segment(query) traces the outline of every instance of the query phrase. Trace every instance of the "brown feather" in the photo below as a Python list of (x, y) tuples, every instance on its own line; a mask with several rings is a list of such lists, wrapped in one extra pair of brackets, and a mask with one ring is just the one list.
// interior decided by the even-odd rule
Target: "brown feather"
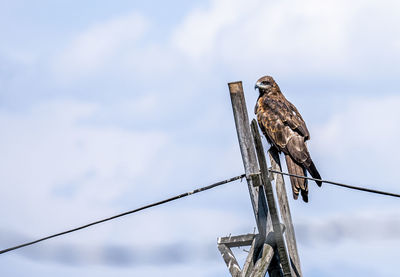
[[(281, 152), (284, 152), (289, 173), (304, 176), (306, 176), (306, 169), (314, 178), (321, 179), (321, 178), (311, 158), (307, 148), (306, 141), (311, 137), (304, 121), (297, 108), (284, 97), (275, 81), (270, 76), (266, 76), (259, 79), (257, 82), (260, 94), (255, 107), (255, 111), (259, 125), (268, 142), (275, 147)], [(306, 179), (290, 177), (293, 192), (293, 196), (296, 200), (301, 191), (304, 202), (308, 201), (308, 184)], [(322, 182), (316, 182), (320, 186)]]
[[(294, 200), (298, 198), (299, 192), (301, 192), (303, 200), (305, 200), (305, 196), (308, 200), (308, 188), (307, 181), (308, 180), (291, 176), (290, 175), (290, 179), (292, 186), (293, 196)], [(303, 176), (305, 176), (305, 172), (303, 167), (302, 167), (293, 160), (290, 155), (285, 155), (286, 162), (289, 174), (293, 174)]]

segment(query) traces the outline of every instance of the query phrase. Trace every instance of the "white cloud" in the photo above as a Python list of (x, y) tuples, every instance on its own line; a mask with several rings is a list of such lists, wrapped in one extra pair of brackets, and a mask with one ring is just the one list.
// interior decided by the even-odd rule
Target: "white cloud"
[(121, 52), (125, 52), (128, 49), (133, 50), (137, 42), (148, 28), (149, 23), (147, 19), (136, 13), (126, 15), (117, 17), (94, 25), (83, 31), (72, 41), (68, 47), (61, 52), (55, 62), (55, 70), (60, 74), (65, 74), (65, 78), (83, 75), (84, 76), (89, 75), (102, 69), (108, 63), (121, 57)]
[[(211, 2), (210, 8), (203, 10), (196, 10), (189, 14), (176, 31), (173, 40), (177, 47), (189, 56), (195, 58), (203, 58), (212, 53), (216, 56), (221, 55), (225, 61), (232, 59), (236, 61), (250, 58), (251, 60), (276, 56), (289, 55), (290, 58), (296, 58), (295, 55), (303, 52), (308, 56), (312, 55), (320, 58), (329, 56), (333, 60), (344, 54), (343, 49), (346, 37), (346, 25), (353, 13), (352, 5), (338, 5), (336, 1), (320, 2), (312, 0), (304, 1), (281, 1), (276, 3), (271, 1), (267, 3), (263, 1), (232, 1), (216, 0)], [(317, 58), (310, 62), (317, 62)], [(337, 21), (340, 16), (341, 20)]]
[[(12, 229), (23, 230), (25, 224), (32, 224), (32, 229), (46, 229), (54, 224), (62, 226), (63, 222), (78, 222), (79, 216), (86, 219), (95, 214), (104, 216), (112, 206), (113, 202), (133, 188), (136, 179), (142, 177), (150, 171), (160, 150), (164, 147), (169, 138), (165, 133), (150, 131), (129, 131), (116, 128), (90, 126), (84, 121), (98, 109), (95, 105), (71, 101), (44, 102), (24, 114), (5, 112), (0, 113), (0, 125), (2, 130), (8, 130), (0, 137), (0, 158), (2, 193), (4, 198), (1, 219), (9, 219), (7, 226)], [(12, 218), (22, 218), (25, 220), (12, 220), (8, 211), (13, 210)], [(48, 218), (53, 218), (52, 222), (48, 222)]]
[(336, 211), (330, 214), (326, 213), (318, 217), (309, 214), (305, 215), (299, 215), (296, 219), (295, 229), (298, 246), (302, 264), (303, 273), (311, 275), (319, 271), (321, 272), (314, 276), (335, 276), (328, 273), (329, 269), (338, 267), (342, 268), (351, 267), (345, 272), (340, 274), (340, 276), (357, 276), (366, 271), (364, 276), (392, 276), (396, 275), (396, 268), (391, 266), (383, 267), (375, 261), (381, 260), (388, 261), (390, 265), (395, 262), (397, 247), (400, 241), (399, 231), (400, 227), (400, 214), (396, 209), (390, 208), (385, 208), (377, 210), (367, 207), (363, 210), (349, 210), (345, 213)]
[(250, 10), (251, 7), (253, 7), (254, 1), (235, 1), (219, 0), (210, 2), (210, 7), (206, 9), (196, 9), (187, 15), (183, 22), (178, 27), (172, 37), (172, 44), (185, 54), (196, 59), (201, 59), (214, 52), (217, 45), (216, 44), (224, 29), (232, 26), (240, 17), (241, 12)]
[[(167, 39), (158, 37), (157, 30), (149, 28), (150, 24), (148, 19), (136, 13), (111, 19), (88, 28), (75, 37), (67, 47), (56, 57), (54, 68), (60, 78), (65, 79), (102, 73), (107, 69), (109, 75), (115, 71), (117, 75), (129, 79), (136, 77), (142, 80), (157, 76), (170, 75), (174, 74), (181, 76), (184, 70), (192, 69), (205, 75), (217, 65), (223, 65), (243, 79), (268, 72), (275, 75), (289, 75), (297, 77), (303, 73), (312, 74), (326, 74), (343, 77), (347, 74), (357, 77), (374, 72), (395, 72), (399, 70), (393, 60), (400, 60), (398, 49), (400, 18), (395, 11), (398, 10), (398, 1), (385, 0), (384, 4), (373, 1), (337, 1), (331, 0), (322, 2), (317, 0), (267, 2), (259, 0), (243, 1), (211, 0), (208, 6), (192, 10), (171, 31)], [(374, 25), (364, 14), (375, 13)]]
[[(278, 1), (240, 1), (212, 0), (207, 8), (193, 10), (164, 38), (154, 37), (148, 19), (135, 13), (101, 22), (84, 29), (58, 52), (53, 67), (60, 79), (83, 80), (95, 89), (102, 89), (103, 77), (111, 75), (109, 89), (118, 100), (107, 102), (107, 111), (96, 105), (72, 101), (45, 102), (24, 113), (0, 112), (0, 127), (4, 131), (0, 139), (0, 178), (3, 200), (0, 206), (0, 225), (37, 237), (119, 212), (124, 203), (133, 208), (144, 202), (156, 200), (201, 184), (241, 173), (242, 167), (225, 86), (232, 71), (241, 79), (254, 79), (267, 71), (279, 79), (286, 74), (296, 76), (288, 81), (294, 84), (297, 75), (306, 74), (318, 82), (321, 75), (330, 77), (334, 74), (365, 74), (368, 70), (381, 71), (384, 77), (398, 73), (399, 21), (397, 1)], [(392, 149), (393, 139), (399, 136), (397, 108), (400, 104), (399, 97), (359, 99), (332, 109), (337, 115), (312, 130), (311, 154), (321, 161), (317, 165), (325, 174), (335, 172), (347, 182), (346, 173), (363, 184), (390, 183), (396, 189), (396, 176), (385, 172), (396, 172), (398, 149)], [(102, 225), (62, 239), (61, 243), (76, 242), (99, 246), (122, 243), (132, 248), (136, 245), (152, 243), (155, 248), (167, 241), (175, 242), (183, 238), (188, 245), (200, 239), (214, 243), (217, 236), (242, 231), (251, 232), (254, 224), (245, 184), (241, 183), (242, 190), (216, 189), (205, 198), (196, 198), (157, 210), (136, 215), (133, 219)], [(299, 201), (292, 204), (294, 219), (306, 214), (308, 218), (340, 208), (344, 215), (350, 209), (362, 209), (367, 205), (349, 192), (341, 193), (324, 186), (311, 192), (313, 198), (307, 206)], [(315, 256), (326, 257), (323, 268), (338, 267), (353, 257), (369, 251), (350, 235), (349, 240), (336, 247), (320, 244), (316, 247), (303, 247), (301, 254), (305, 271), (315, 266)], [(203, 272), (210, 268), (208, 264), (187, 263), (184, 273), (178, 269), (160, 270), (145, 268), (135, 269), (138, 276), (187, 275), (194, 271), (201, 276), (214, 276)], [(120, 129), (118, 119), (130, 123), (128, 118), (140, 118), (142, 125), (135, 130)], [(138, 100), (135, 94), (138, 80), (151, 87), (152, 92)], [(326, 224), (316, 224), (319, 231), (332, 227), (332, 218), (325, 216)], [(215, 260), (221, 273), (228, 273), (222, 260)], [(66, 276), (72, 269), (64, 267), (53, 271)], [(167, 132), (143, 131), (143, 125)], [(375, 255), (370, 264), (387, 259)], [(118, 87), (120, 75), (129, 80)], [(151, 183), (138, 182), (151, 174)], [(87, 119), (96, 117), (96, 125), (88, 124)], [(379, 250), (380, 241), (368, 245)], [(381, 202), (375, 201), (372, 206), (381, 209)], [(101, 103), (104, 94), (93, 97)], [(349, 225), (339, 225), (349, 234)], [(83, 87), (75, 86), (70, 91), (80, 91)], [(380, 76), (366, 74), (372, 80)], [(351, 225), (353, 218), (343, 220)], [(52, 247), (49, 240), (43, 248)], [(38, 78), (41, 83), (53, 82)], [(32, 62), (44, 62), (36, 57)], [(52, 265), (40, 265), (47, 270)], [(359, 261), (356, 266), (363, 267), (363, 262)], [(33, 93), (40, 91), (37, 87), (32, 89)], [(375, 180), (366, 178), (375, 174)], [(210, 249), (218, 252), (214, 244)]]
[[(171, 143), (171, 134), (155, 131), (135, 131), (89, 124), (90, 120), (99, 110), (99, 105), (74, 101), (59, 100), (43, 102), (22, 113), (14, 113), (0, 109), (0, 128), (7, 131), (0, 139), (0, 180), (3, 200), (0, 204), (0, 220), (5, 227), (1, 231), (15, 234), (4, 238), (0, 243), (4, 247), (64, 230), (162, 199), (176, 193), (180, 193), (210, 182), (229, 177), (229, 171), (237, 171), (231, 167), (223, 172), (217, 168), (226, 168), (231, 162), (225, 158), (232, 152), (223, 148), (221, 157), (198, 144), (182, 145), (182, 139)], [(126, 219), (63, 237), (60, 244), (56, 241), (43, 243), (43, 252), (65, 246), (69, 258), (79, 263), (79, 250), (67, 247), (71, 244), (87, 245), (92, 252), (88, 258), (96, 260), (106, 245), (128, 244), (133, 250), (137, 246), (153, 245), (155, 249), (160, 245), (181, 243), (187, 245), (196, 244), (200, 238), (213, 244), (217, 236), (242, 231), (252, 231), (254, 225), (248, 198), (240, 196), (246, 189), (245, 183), (222, 190), (216, 190), (208, 196), (208, 208), (204, 208), (204, 198), (193, 195), (189, 204), (182, 202), (134, 215), (134, 219)], [(227, 192), (233, 197), (240, 197), (239, 201), (235, 200), (235, 207), (245, 205), (243, 211), (220, 209), (221, 197)], [(143, 108), (158, 105), (153, 97), (147, 95), (131, 107), (139, 114), (146, 113)], [(41, 245), (38, 250), (26, 250), (26, 256), (40, 250)], [(44, 254), (43, 259), (51, 259), (51, 255)], [(204, 259), (199, 253), (196, 259)], [(203, 251), (211, 250), (207, 245)]]
[[(385, 67), (392, 66), (391, 60), (400, 58), (396, 51), (398, 38), (394, 35), (400, 25), (400, 17), (394, 12), (398, 7), (398, 2), (392, 1), (377, 2), (373, 1), (337, 1), (331, 0), (322, 2), (314, 0), (298, 1), (264, 1), (258, 0), (250, 1), (234, 0), (236, 1), (213, 0), (206, 9), (197, 9), (188, 14), (183, 22), (176, 29), (172, 37), (172, 44), (200, 67), (205, 65), (207, 60), (212, 63), (222, 62), (234, 70), (240, 72), (260, 69), (283, 74), (299, 74), (299, 72), (319, 73), (351, 74), (356, 75), (360, 72), (358, 67), (364, 64), (364, 71), (377, 63)], [(366, 12), (375, 14), (372, 26), (369, 18), (365, 16)], [(392, 54), (390, 60), (381, 50), (383, 46)], [(378, 37), (381, 44), (376, 45)]]
[(344, 244), (348, 242), (357, 243), (363, 243), (366, 241), (372, 242), (381, 241), (400, 241), (400, 213), (393, 209), (389, 209), (385, 208), (378, 211), (373, 209), (358, 211), (350, 211), (345, 215), (338, 213), (331, 215), (327, 215), (322, 218), (316, 217), (304, 217), (298, 218), (298, 223), (296, 226), (296, 232), (299, 242), (305, 246), (312, 247), (319, 245), (327, 247), (331, 244)]
[(316, 140), (320, 143), (327, 145), (334, 145), (340, 143), (339, 147), (330, 149), (324, 149), (325, 153), (338, 157), (348, 152), (359, 149), (366, 151), (377, 150), (383, 154), (390, 153), (396, 156), (400, 154), (399, 150), (395, 147), (396, 139), (400, 134), (400, 127), (398, 123), (400, 116), (400, 111), (398, 108), (400, 104), (400, 96), (394, 96), (368, 97), (360, 98), (352, 100), (341, 107), (341, 110), (334, 114), (331, 119), (316, 131)]
[[(371, 241), (355, 242), (349, 241), (345, 243), (337, 243), (333, 242), (331, 245), (321, 244), (314, 247), (300, 249), (301, 264), (304, 275), (311, 276), (324, 276), (329, 277), (338, 276), (343, 276), (347, 277), (354, 276), (376, 276), (389, 277), (397, 275), (397, 271), (396, 266), (390, 266), (397, 263), (397, 252), (394, 246), (399, 244), (392, 241)], [(389, 266), (381, 266), (386, 263)]]
[(382, 188), (398, 189), (396, 180), (397, 164), (397, 158), (400, 154), (400, 149), (396, 146), (397, 142), (396, 140), (400, 135), (400, 125), (398, 124), (400, 117), (400, 112), (398, 108), (400, 104), (400, 96), (396, 95), (388, 96), (383, 96), (373, 97), (354, 98), (348, 102), (341, 105), (339, 110), (326, 122), (319, 126), (313, 128), (312, 146), (318, 156), (322, 158), (324, 162), (328, 163), (335, 168), (329, 170), (339, 175), (341, 171), (343, 176), (351, 176), (352, 180), (357, 179), (358, 182), (376, 183)]

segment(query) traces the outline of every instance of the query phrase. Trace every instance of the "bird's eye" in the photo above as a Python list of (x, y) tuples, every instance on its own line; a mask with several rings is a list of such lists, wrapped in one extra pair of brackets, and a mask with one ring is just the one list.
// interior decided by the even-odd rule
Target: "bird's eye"
[(270, 85), (270, 82), (268, 81), (263, 81), (262, 84), (265, 85)]

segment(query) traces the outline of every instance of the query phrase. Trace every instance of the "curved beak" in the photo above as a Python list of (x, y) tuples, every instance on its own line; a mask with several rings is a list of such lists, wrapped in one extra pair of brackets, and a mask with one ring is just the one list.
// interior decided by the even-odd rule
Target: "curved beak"
[(261, 82), (257, 82), (255, 85), (254, 89), (257, 90), (255, 89), (260, 88)]

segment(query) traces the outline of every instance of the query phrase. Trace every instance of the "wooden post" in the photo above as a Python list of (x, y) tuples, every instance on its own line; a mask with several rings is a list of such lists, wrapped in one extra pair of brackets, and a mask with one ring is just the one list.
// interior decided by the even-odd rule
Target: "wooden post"
[(256, 120), (253, 120), (251, 125), (254, 138), (257, 155), (261, 172), (262, 179), (264, 187), (266, 192), (266, 196), (273, 226), (273, 230), (275, 234), (275, 238), (284, 276), (292, 276), (291, 269), (288, 256), (286, 252), (286, 248), (280, 223), (278, 213), (276, 206), (272, 185), (269, 178), (268, 169), (262, 144)]
[(252, 272), (251, 277), (264, 277), (266, 274), (269, 266), (271, 262), (274, 255), (274, 251), (272, 246), (264, 242), (262, 254), (261, 258), (257, 261)]
[(218, 244), (218, 248), (221, 253), (224, 260), (232, 276), (233, 277), (240, 277), (241, 273), (241, 270), (239, 265), (233, 253), (229, 247), (224, 244)]
[(254, 142), (251, 133), (247, 110), (243, 91), (242, 82), (233, 82), (228, 84), (229, 88), (237, 134), (244, 167), (245, 171), (248, 188), (253, 209), (259, 234), (255, 239), (243, 270), (242, 275), (246, 277), (251, 273), (259, 257), (259, 253), (263, 250), (263, 246), (267, 235), (268, 228), (272, 229), (272, 224), (267, 224), (270, 222), (270, 218), (266, 201), (264, 189), (261, 185), (262, 184), (255, 150)]
[(243, 162), (248, 186), (251, 201), (259, 233), (262, 238), (266, 238), (268, 208), (265, 199), (264, 191), (260, 185), (261, 181), (259, 176), (257, 176), (259, 169), (255, 151), (254, 144), (251, 134), (247, 110), (241, 81), (237, 82), (228, 83), (229, 88), (236, 128)]
[[(280, 174), (274, 174), (275, 183), (276, 187), (276, 191), (282, 220), (286, 228), (285, 232), (285, 236), (289, 254), (291, 265), (294, 275), (298, 277), (302, 277), (302, 274), (300, 264), (300, 259), (298, 253), (295, 235), (294, 227), (292, 221), (290, 209), (283, 176)], [(268, 151), (271, 163), (272, 170), (278, 171), (282, 171), (278, 152), (275, 147), (271, 147), (269, 151)]]
[[(277, 184), (277, 190), (279, 187), (278, 198), (279, 202), (282, 214), (285, 213), (284, 222), (288, 225), (289, 231), (289, 235), (285, 234), (290, 240), (290, 247), (296, 250), (295, 253), (290, 249), (290, 264), (283, 235), (286, 228), (280, 222), (264, 152), (257, 124), (255, 120), (250, 125), (241, 81), (228, 84), (231, 98), (235, 122), (248, 188), (259, 234), (250, 234), (232, 237), (218, 238), (218, 247), (225, 261), (232, 276), (237, 277), (264, 277), (268, 271), (270, 277), (293, 276), (301, 277), (300, 267), (294, 237), (293, 225), (290, 220), (290, 213), (282, 212), (284, 210), (289, 210), (286, 193), (280, 180)], [(230, 248), (252, 244), (242, 271)], [(272, 162), (274, 167), (278, 163)], [(284, 201), (286, 196), (286, 205)]]
[(244, 265), (243, 268), (241, 277), (249, 277), (252, 272), (254, 265), (254, 253), (255, 249), (256, 239), (253, 239), (250, 250), (247, 257)]

